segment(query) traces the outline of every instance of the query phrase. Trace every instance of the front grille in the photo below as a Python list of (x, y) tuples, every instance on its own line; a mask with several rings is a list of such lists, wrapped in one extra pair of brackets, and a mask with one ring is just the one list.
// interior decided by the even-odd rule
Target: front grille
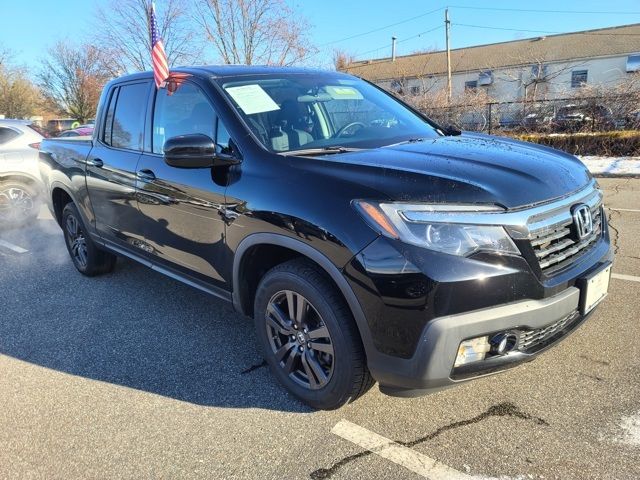
[(567, 207), (566, 217), (559, 222), (531, 233), (530, 240), (541, 270), (544, 274), (549, 275), (561, 269), (570, 264), (590, 247), (594, 245), (601, 235), (602, 231), (602, 213), (601, 202), (591, 208), (593, 227), (593, 231), (589, 236), (581, 240), (576, 239), (573, 229), (573, 219)]
[(560, 333), (574, 322), (578, 320), (580, 316), (578, 311), (576, 310), (560, 320), (548, 326), (534, 330), (520, 331), (518, 345), (518, 350), (528, 353), (532, 353), (541, 348), (550, 340), (555, 336)]

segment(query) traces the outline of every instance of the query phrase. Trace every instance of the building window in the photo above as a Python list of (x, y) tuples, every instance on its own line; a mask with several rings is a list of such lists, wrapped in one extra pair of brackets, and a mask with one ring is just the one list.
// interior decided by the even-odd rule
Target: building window
[(538, 78), (541, 79), (547, 76), (548, 70), (547, 65), (543, 64), (534, 64), (531, 68), (531, 73), (534, 78)]
[(403, 81), (398, 79), (394, 79), (391, 83), (391, 91), (397, 94), (402, 95), (404, 94), (404, 88)]
[(475, 80), (471, 81), (466, 81), (465, 84), (465, 90), (476, 90), (477, 88), (478, 82)]
[(629, 55), (627, 59), (626, 67), (626, 71), (629, 72), (640, 72), (640, 53), (637, 54)]
[(411, 94), (415, 96), (419, 95), (420, 93), (420, 87), (418, 86), (412, 86), (411, 89)]
[(582, 87), (587, 84), (587, 80), (588, 72), (587, 70), (578, 70), (572, 71), (571, 84), (571, 88), (577, 88)]
[(493, 75), (492, 71), (488, 70), (480, 72), (478, 80), (477, 85), (483, 86), (487, 86), (492, 84), (493, 82)]

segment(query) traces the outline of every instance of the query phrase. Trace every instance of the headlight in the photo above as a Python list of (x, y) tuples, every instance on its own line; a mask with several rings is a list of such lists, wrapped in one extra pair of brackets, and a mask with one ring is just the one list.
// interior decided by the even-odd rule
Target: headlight
[(369, 224), (383, 235), (432, 250), (460, 256), (466, 256), (478, 251), (488, 251), (506, 254), (521, 254), (503, 227), (491, 225), (478, 225), (456, 222), (462, 214), (467, 220), (474, 212), (503, 212), (502, 208), (491, 206), (406, 204), (386, 203), (378, 204), (362, 201), (355, 201), (355, 206)]

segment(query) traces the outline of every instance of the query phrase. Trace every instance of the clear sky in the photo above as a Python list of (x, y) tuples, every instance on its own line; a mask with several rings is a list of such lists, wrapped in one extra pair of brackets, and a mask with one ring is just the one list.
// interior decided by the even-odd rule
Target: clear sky
[[(567, 32), (640, 22), (640, 0), (540, 0), (534, 1), (493, 0), (489, 2), (474, 0), (452, 0), (449, 4), (439, 1), (411, 0), (310, 0), (289, 1), (295, 10), (306, 16), (311, 26), (311, 38), (320, 50), (313, 63), (328, 65), (333, 48), (341, 48), (363, 59), (390, 55), (391, 35), (398, 37), (398, 55), (405, 54), (421, 49), (444, 49), (444, 6), (450, 7), (452, 48), (538, 36), (548, 32)], [(78, 0), (3, 0), (0, 18), (0, 48), (8, 48), (15, 53), (14, 61), (36, 69), (47, 47), (61, 39), (90, 39), (95, 6), (107, 0), (82, 1)], [(485, 10), (480, 8), (489, 8), (550, 10), (545, 12)], [(599, 13), (562, 13), (558, 10)], [(473, 25), (492, 28), (479, 28), (464, 25)], [(531, 30), (529, 32), (499, 29)], [(342, 40), (357, 35), (354, 39)], [(156, 0), (157, 5), (164, 0)], [(362, 35), (372, 30), (378, 31)]]

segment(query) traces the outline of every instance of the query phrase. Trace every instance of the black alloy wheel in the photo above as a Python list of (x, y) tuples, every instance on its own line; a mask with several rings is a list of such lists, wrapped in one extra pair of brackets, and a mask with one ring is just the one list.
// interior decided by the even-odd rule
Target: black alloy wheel
[(364, 349), (357, 326), (343, 296), (328, 276), (319, 266), (304, 258), (297, 258), (275, 266), (262, 277), (257, 288), (254, 304), (254, 319), (258, 341), (272, 373), (281, 384), (291, 393), (311, 407), (319, 409), (334, 409), (354, 400), (369, 390), (374, 382), (368, 369)]
[(313, 390), (319, 389), (327, 385), (333, 375), (334, 357), (334, 349), (329, 332), (321, 316), (311, 303), (302, 294), (289, 290), (282, 290), (273, 295), (268, 304), (266, 318), (266, 328), (270, 346), (273, 353), (280, 366), (290, 378), (300, 386)]
[(87, 276), (94, 276), (112, 271), (116, 262), (116, 257), (111, 253), (100, 249), (93, 241), (87, 233), (85, 226), (76, 207), (73, 203), (69, 203), (63, 209), (61, 222), (66, 246), (74, 265), (79, 272)]
[(88, 264), (88, 259), (87, 244), (84, 231), (80, 225), (79, 221), (75, 215), (71, 214), (66, 216), (65, 224), (64, 226), (69, 245), (69, 251), (74, 262), (83, 269), (86, 269)]

